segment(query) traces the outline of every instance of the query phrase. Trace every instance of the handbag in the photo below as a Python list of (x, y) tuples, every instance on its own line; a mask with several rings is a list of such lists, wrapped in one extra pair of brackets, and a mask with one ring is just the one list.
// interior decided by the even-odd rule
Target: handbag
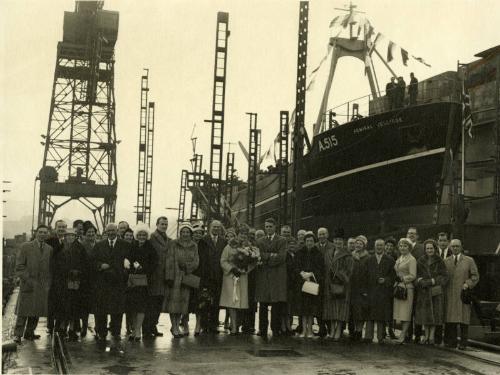
[(430, 288), (431, 295), (432, 297), (441, 295), (443, 294), (443, 290), (441, 285), (435, 285)]
[(307, 281), (309, 280), (304, 281), (303, 285), (302, 286), (302, 292), (313, 295), (317, 296), (319, 293), (319, 285), (316, 281), (314, 274), (312, 276), (314, 280), (314, 282), (312, 281)]
[(200, 281), (200, 277), (197, 276), (192, 274), (184, 274), (182, 277), (181, 284), (182, 284), (191, 288), (195, 289), (199, 289)]
[(399, 283), (395, 285), (394, 288), (393, 292), (394, 298), (401, 300), (406, 300), (408, 296), (407, 291), (406, 285), (403, 283)]
[(345, 286), (341, 284), (332, 283), (330, 286), (331, 295), (332, 295), (334, 299), (344, 299), (346, 295), (345, 292)]
[(138, 287), (147, 286), (147, 284), (148, 286), (147, 275), (143, 274), (129, 274), (128, 279), (127, 286), (130, 287)]

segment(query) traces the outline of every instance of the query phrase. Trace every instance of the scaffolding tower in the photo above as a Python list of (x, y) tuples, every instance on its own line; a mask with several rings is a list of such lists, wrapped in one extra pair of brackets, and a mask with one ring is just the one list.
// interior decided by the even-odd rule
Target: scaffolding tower
[(235, 153), (233, 152), (227, 152), (226, 173), (225, 196), (224, 213), (225, 211), (225, 222), (230, 223), (232, 218), (231, 210), (231, 206), (233, 202), (233, 183), (235, 171), (235, 167), (234, 163)]
[(153, 176), (153, 164), (154, 142), (155, 111), (155, 102), (150, 102), (148, 106), (148, 123), (147, 134), (146, 157), (146, 168), (144, 196), (144, 223), (150, 225), (151, 215), (152, 188)]
[(249, 139), (248, 175), (247, 202), (247, 224), (254, 227), (255, 219), (255, 208), (256, 190), (257, 176), (259, 168), (260, 142), (261, 131), (257, 127), (257, 113), (248, 113), (250, 122)]
[(187, 179), (188, 171), (186, 170), (182, 170), (181, 176), (180, 191), (179, 201), (178, 214), (178, 218), (177, 220), (178, 228), (181, 223), (185, 221), (185, 203), (187, 184)]
[(138, 169), (137, 194), (136, 215), (136, 224), (140, 222), (145, 222), (145, 197), (146, 177), (147, 159), (148, 113), (149, 73), (149, 69), (144, 69), (145, 73), (141, 78), (140, 116), (139, 129), (139, 146)]
[(301, 1), (299, 8), (298, 52), (297, 63), (296, 97), (295, 116), (295, 122), (293, 132), (293, 180), (292, 187), (293, 191), (292, 200), (292, 223), (294, 232), (300, 229), (300, 222), (302, 215), (302, 195), (303, 165), (304, 137), (305, 128), (304, 127), (305, 111), (306, 89), (307, 63), (308, 24), (308, 17), (309, 5), (308, 1)]
[(279, 221), (280, 226), (288, 224), (288, 171), (289, 163), (288, 159), (289, 139), (289, 111), (280, 111), (280, 123), (279, 146), (279, 158), (278, 162), (279, 168), (279, 194), (280, 210)]
[(114, 221), (117, 189), (114, 78), (114, 48), (117, 40), (119, 13), (113, 11), (103, 10), (104, 1), (76, 1), (74, 12), (64, 12), (63, 40), (58, 43), (50, 109), (47, 131), (43, 136), (44, 154), (43, 164), (37, 177), (40, 181), (39, 191), (38, 224), (51, 225), (57, 210), (72, 200), (77, 200), (92, 212), (98, 230), (102, 230), (107, 223)]
[[(192, 173), (188, 173), (189, 186), (195, 186), (199, 187), (202, 177), (202, 169), (203, 155), (199, 154), (195, 154), (191, 160), (192, 166)], [(199, 207), (197, 202), (192, 192), (191, 207), (190, 216), (190, 220), (198, 220)]]
[(228, 29), (228, 24), (229, 14), (225, 12), (218, 12), (217, 17), (216, 42), (215, 53), (212, 111), (212, 119), (205, 121), (211, 123), (211, 138), (210, 167), (209, 171), (210, 177), (209, 190), (209, 208), (207, 212), (207, 219), (208, 221), (214, 216), (220, 219), (221, 209), (221, 200), (223, 184), (222, 178), (223, 148), (224, 124), (224, 117), (226, 82), (227, 51), (228, 39), (230, 33)]

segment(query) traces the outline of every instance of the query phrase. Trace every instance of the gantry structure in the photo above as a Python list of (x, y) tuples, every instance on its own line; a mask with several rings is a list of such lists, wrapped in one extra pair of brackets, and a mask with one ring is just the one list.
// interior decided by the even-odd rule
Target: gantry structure
[(58, 43), (47, 132), (43, 136), (44, 154), (42, 166), (37, 177), (40, 182), (39, 190), (38, 223), (50, 226), (58, 209), (73, 200), (77, 200), (92, 212), (97, 228), (101, 229), (108, 223), (114, 221), (117, 189), (116, 160), (115, 106), (114, 85), (114, 51), (118, 33), (119, 13), (103, 9), (104, 1), (76, 1), (75, 11), (64, 13), (63, 40)]

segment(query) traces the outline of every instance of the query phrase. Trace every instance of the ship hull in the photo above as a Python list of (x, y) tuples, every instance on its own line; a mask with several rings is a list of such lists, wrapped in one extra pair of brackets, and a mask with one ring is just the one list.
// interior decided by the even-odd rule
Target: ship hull
[[(343, 227), (348, 234), (364, 233), (368, 235), (396, 232), (404, 225), (427, 225), (445, 222), (450, 219), (445, 180), (449, 177), (450, 155), (457, 151), (460, 132), (460, 106), (456, 103), (433, 103), (368, 117), (334, 128), (315, 137), (310, 152), (304, 157), (301, 228), (314, 230), (322, 226), (330, 228)], [(280, 215), (279, 182), (276, 175), (266, 175), (259, 180), (257, 188), (258, 194), (255, 209), (255, 227), (261, 227), (266, 217)], [(232, 209), (239, 222), (247, 222), (246, 207), (246, 189), (236, 195)]]

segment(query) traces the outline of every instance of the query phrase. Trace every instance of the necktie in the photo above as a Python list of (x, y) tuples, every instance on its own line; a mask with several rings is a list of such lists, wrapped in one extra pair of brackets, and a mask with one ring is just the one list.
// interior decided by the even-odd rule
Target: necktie
[(454, 263), (456, 267), (458, 260), (458, 256), (455, 256), (455, 258)]

